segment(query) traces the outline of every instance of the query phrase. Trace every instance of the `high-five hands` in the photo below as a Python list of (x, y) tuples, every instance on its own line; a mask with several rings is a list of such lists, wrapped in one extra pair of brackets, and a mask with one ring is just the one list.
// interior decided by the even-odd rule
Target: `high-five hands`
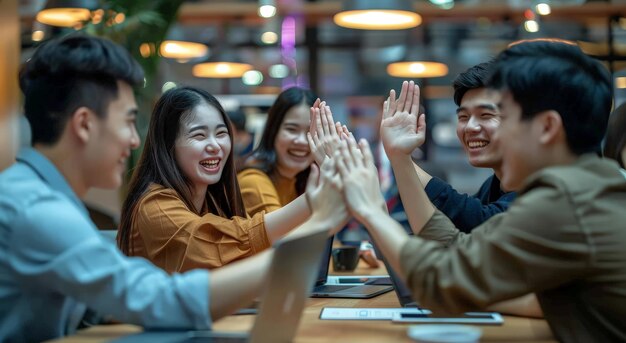
[(385, 204), (384, 199), (380, 190), (378, 175), (370, 148), (366, 140), (361, 139), (358, 145), (353, 138), (341, 142), (340, 148), (334, 155), (338, 170), (342, 180), (344, 199), (351, 214), (359, 221), (366, 222), (367, 216), (374, 215), (380, 215), (381, 210), (383, 215), (387, 215), (383, 210)]
[(380, 136), (387, 156), (391, 159), (395, 157), (407, 156), (411, 154), (413, 150), (424, 144), (426, 131), (425, 114), (419, 114), (420, 88), (412, 81), (408, 82), (404, 80), (399, 97), (396, 101), (396, 95), (395, 90), (391, 90), (389, 97), (384, 103), (383, 115), (380, 127)]
[(311, 117), (310, 129), (307, 137), (311, 151), (315, 158), (316, 163), (321, 166), (327, 158), (331, 158), (333, 154), (339, 147), (339, 143), (341, 139), (347, 139), (351, 134), (345, 125), (343, 126), (338, 121), (335, 124), (330, 107), (318, 99), (310, 109)]

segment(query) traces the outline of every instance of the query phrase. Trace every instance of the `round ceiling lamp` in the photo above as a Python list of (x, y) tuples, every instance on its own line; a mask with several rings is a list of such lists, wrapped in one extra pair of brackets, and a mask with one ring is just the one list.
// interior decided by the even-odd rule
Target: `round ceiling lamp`
[(199, 43), (184, 41), (168, 40), (164, 40), (161, 44), (159, 49), (160, 55), (167, 58), (178, 59), (183, 59), (181, 60), (203, 57), (207, 55), (209, 50), (207, 46), (203, 44)]
[(448, 68), (444, 63), (425, 61), (402, 61), (389, 64), (387, 67), (387, 73), (392, 76), (397, 77), (408, 77), (421, 78), (440, 77), (448, 74)]
[(49, 0), (41, 11), (38, 12), (36, 16), (36, 20), (41, 23), (48, 25), (60, 27), (72, 27), (90, 19), (91, 17), (91, 10), (98, 8), (98, 0)]
[(391, 0), (350, 0), (344, 2), (343, 10), (335, 15), (333, 19), (336, 24), (343, 27), (355, 29), (372, 30), (395, 30), (412, 28), (421, 24), (422, 20), (421, 16), (415, 12), (411, 5), (411, 1)]
[(192, 68), (192, 73), (194, 77), (209, 78), (241, 78), (245, 72), (253, 69), (252, 65), (246, 63), (228, 62), (222, 61), (220, 62), (209, 62), (197, 64)]

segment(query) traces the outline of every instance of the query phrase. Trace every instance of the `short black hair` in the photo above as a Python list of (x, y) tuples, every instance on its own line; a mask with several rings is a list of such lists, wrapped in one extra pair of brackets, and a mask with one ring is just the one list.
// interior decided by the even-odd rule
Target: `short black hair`
[(118, 97), (117, 81), (123, 81), (133, 87), (144, 83), (144, 74), (141, 67), (124, 48), (106, 39), (82, 34), (75, 34), (46, 42), (37, 49), (32, 58), (23, 65), (20, 72), (20, 87), (25, 97), (24, 111), (32, 127), (32, 143), (51, 145), (58, 141), (71, 114), (77, 109), (83, 106), (90, 108), (100, 117), (106, 116), (108, 104)]
[(465, 72), (459, 74), (453, 81), (454, 95), (454, 101), (457, 106), (460, 106), (463, 97), (467, 91), (474, 89), (486, 87), (491, 67), (493, 66), (493, 59), (492, 61), (484, 62), (467, 69)]
[(605, 133), (612, 104), (613, 90), (610, 76), (607, 69), (598, 61), (584, 54), (580, 48), (569, 43), (544, 40), (535, 40), (518, 43), (501, 52), (496, 59), (488, 85), (492, 88), (509, 91), (522, 110), (522, 120), (529, 120), (542, 111), (554, 110), (561, 116), (569, 148), (576, 155), (591, 152), (599, 152), (602, 140)]

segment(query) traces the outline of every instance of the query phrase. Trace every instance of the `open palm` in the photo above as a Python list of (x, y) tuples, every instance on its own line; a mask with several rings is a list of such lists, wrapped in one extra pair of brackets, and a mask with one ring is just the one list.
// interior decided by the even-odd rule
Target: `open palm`
[(409, 84), (405, 81), (402, 86), (400, 97), (396, 101), (395, 96), (395, 91), (391, 90), (388, 100), (384, 104), (384, 110), (380, 128), (380, 134), (383, 145), (388, 156), (410, 155), (413, 150), (423, 145), (425, 138), (426, 126), (424, 114), (418, 116), (419, 106), (419, 87), (415, 85), (412, 80)]

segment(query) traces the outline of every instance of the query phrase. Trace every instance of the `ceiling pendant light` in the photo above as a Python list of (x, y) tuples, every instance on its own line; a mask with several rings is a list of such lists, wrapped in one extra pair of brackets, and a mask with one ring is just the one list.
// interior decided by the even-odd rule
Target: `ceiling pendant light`
[(335, 15), (333, 19), (336, 24), (343, 27), (355, 29), (374, 30), (393, 30), (413, 28), (421, 24), (422, 20), (421, 16), (415, 12), (412, 6), (412, 1), (392, 0), (349, 0), (344, 2), (343, 10)]
[(159, 51), (161, 56), (168, 58), (183, 60), (187, 60), (197, 58), (206, 57), (209, 51), (208, 47), (204, 44), (194, 42), (173, 40), (164, 40), (160, 45)]
[(91, 18), (91, 11), (98, 8), (98, 0), (49, 0), (41, 11), (38, 12), (36, 16), (36, 20), (41, 23), (48, 25), (62, 27), (73, 27)]
[(448, 67), (444, 63), (429, 61), (401, 61), (392, 63), (387, 66), (387, 70), (388, 74), (395, 77), (416, 78), (421, 78), (440, 77), (448, 74)]
[(193, 76), (203, 78), (241, 78), (245, 72), (252, 70), (253, 66), (247, 63), (243, 63), (233, 54), (227, 51), (212, 57), (209, 62), (196, 64), (192, 69)]

